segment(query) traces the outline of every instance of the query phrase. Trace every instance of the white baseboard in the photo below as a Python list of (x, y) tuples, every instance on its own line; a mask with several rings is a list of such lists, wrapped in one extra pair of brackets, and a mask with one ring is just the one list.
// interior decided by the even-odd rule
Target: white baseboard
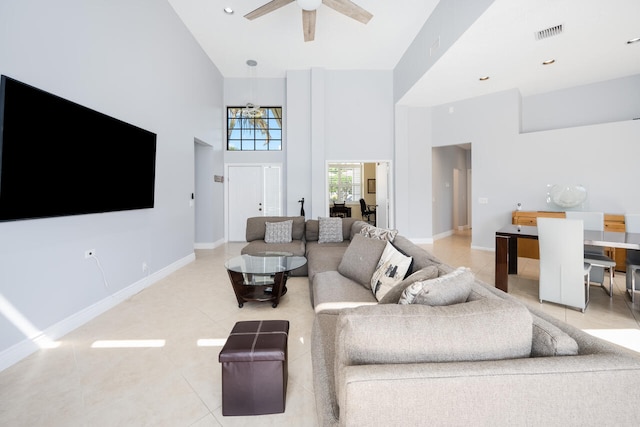
[(434, 243), (434, 239), (432, 238), (409, 238), (410, 241), (415, 244), (432, 244)]
[(187, 256), (158, 271), (151, 274), (125, 288), (78, 312), (49, 327), (37, 336), (28, 338), (14, 345), (0, 353), (0, 372), (42, 348), (38, 343), (52, 342), (81, 326), (127, 299), (195, 260), (195, 254), (191, 253)]
[(453, 230), (449, 230), (449, 231), (444, 232), (433, 236), (433, 241), (438, 240), (444, 238), (449, 237), (453, 235)]
[(215, 242), (208, 242), (194, 243), (194, 249), (214, 249), (218, 247), (223, 245), (226, 241), (223, 239), (221, 239)]

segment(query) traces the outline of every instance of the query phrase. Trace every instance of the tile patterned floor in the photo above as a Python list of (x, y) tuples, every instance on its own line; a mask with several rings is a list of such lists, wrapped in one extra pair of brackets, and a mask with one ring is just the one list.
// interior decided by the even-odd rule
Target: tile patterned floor
[[(289, 291), (275, 310), (270, 304), (248, 303), (239, 310), (223, 264), (225, 260), (238, 254), (243, 244), (234, 243), (212, 250), (196, 250), (197, 260), (62, 338), (58, 348), (41, 350), (0, 373), (0, 425), (9, 426), (267, 426), (316, 426), (309, 343), (313, 313), (309, 301), (307, 278), (291, 278), (288, 283)], [(217, 358), (223, 342), (237, 320), (286, 319), (291, 321), (289, 341), (289, 380), (285, 413), (250, 417), (223, 417), (221, 413), (221, 370)], [(510, 291), (518, 298), (578, 327), (606, 332), (613, 329), (632, 330), (636, 341), (640, 335), (640, 313), (638, 303), (633, 307), (623, 293), (624, 275), (616, 273), (616, 291), (612, 301), (598, 288), (592, 288), (592, 300), (585, 314), (548, 303), (541, 305), (537, 299), (537, 261), (521, 259), (519, 276), (510, 276)], [(480, 279), (493, 284), (494, 252), (470, 250), (470, 236), (466, 231), (424, 246), (452, 266), (469, 266)], [(96, 341), (115, 342), (112, 340), (140, 340), (141, 347), (117, 347), (95, 348)]]

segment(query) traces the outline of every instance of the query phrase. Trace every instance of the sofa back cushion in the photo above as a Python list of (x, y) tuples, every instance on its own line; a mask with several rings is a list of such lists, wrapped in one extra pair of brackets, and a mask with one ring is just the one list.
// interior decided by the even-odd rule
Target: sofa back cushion
[(338, 267), (338, 272), (344, 276), (360, 284), (366, 288), (371, 290), (371, 280), (381, 256), (386, 246), (387, 242), (382, 240), (368, 238), (357, 233), (353, 238), (345, 252), (341, 261)]
[(408, 256), (412, 257), (414, 262), (412, 268), (413, 272), (429, 266), (441, 264), (441, 261), (427, 251), (421, 248), (402, 235), (397, 234), (393, 241), (393, 245)]
[(340, 388), (347, 366), (360, 365), (494, 360), (524, 358), (531, 355), (532, 329), (532, 318), (528, 309), (522, 303), (496, 298), (487, 298), (480, 300), (447, 306), (382, 304), (343, 309), (340, 314), (336, 329), (336, 350), (335, 377), (339, 401), (343, 401)]
[(266, 222), (270, 222), (274, 223), (289, 220), (293, 220), (291, 238), (294, 240), (302, 240), (305, 230), (305, 218), (302, 216), (293, 217), (279, 216), (265, 216), (261, 217), (253, 217), (247, 218), (246, 231), (246, 241), (249, 242), (256, 240), (265, 240)]

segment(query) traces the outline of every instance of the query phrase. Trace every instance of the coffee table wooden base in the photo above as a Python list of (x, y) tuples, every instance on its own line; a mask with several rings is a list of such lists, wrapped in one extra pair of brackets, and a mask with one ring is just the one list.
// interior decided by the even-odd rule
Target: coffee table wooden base
[(239, 307), (241, 309), (246, 301), (272, 302), (272, 307), (276, 308), (281, 297), (286, 294), (287, 290), (286, 286), (287, 276), (287, 272), (281, 272), (273, 274), (273, 283), (257, 285), (245, 283), (245, 274), (228, 270), (227, 269)]

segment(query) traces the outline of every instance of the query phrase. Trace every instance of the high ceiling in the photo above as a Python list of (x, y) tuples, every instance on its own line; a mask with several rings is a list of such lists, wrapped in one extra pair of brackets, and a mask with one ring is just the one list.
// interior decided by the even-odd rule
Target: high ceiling
[[(438, 105), (517, 87), (524, 96), (626, 76), (640, 74), (640, 43), (626, 44), (629, 39), (640, 37), (640, 0), (496, 0), (483, 15), (474, 23), (401, 100), (402, 104), (420, 106)], [(356, 4), (372, 13), (374, 17), (365, 25), (347, 17), (324, 5), (318, 7), (314, 42), (303, 42), (301, 8), (294, 2), (252, 21), (243, 17), (269, 0), (168, 0), (225, 78), (267, 77), (284, 77), (286, 71), (318, 67), (330, 70), (393, 70), (438, 3), (434, 0), (354, 0)], [(538, 30), (563, 25), (562, 33), (542, 40), (536, 40)], [(259, 65), (252, 70), (245, 64), (248, 59), (255, 59)], [(231, 7), (235, 12), (231, 16), (224, 13), (223, 7)], [(546, 59), (556, 59), (553, 65), (541, 65)], [(479, 81), (480, 76), (490, 76), (489, 80)]]

